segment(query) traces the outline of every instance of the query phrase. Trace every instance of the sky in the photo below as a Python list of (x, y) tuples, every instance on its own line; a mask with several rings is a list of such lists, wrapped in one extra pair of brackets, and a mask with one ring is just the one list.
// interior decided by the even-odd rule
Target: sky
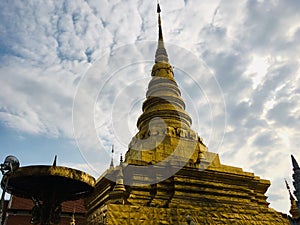
[[(15, 155), (23, 166), (29, 165), (52, 164), (54, 156), (58, 155), (58, 165), (67, 166), (85, 171), (97, 178), (109, 166), (111, 155), (111, 144), (115, 147), (114, 160), (117, 165), (121, 153), (125, 153), (131, 139), (137, 131), (136, 124), (146, 92), (154, 59), (157, 35), (156, 1), (134, 0), (100, 0), (18, 1), (1, 0), (0, 5), (0, 112), (0, 160), (9, 155)], [(267, 194), (271, 207), (284, 212), (289, 210), (288, 192), (285, 188), (284, 177), (291, 183), (292, 170), (290, 157), (291, 153), (300, 161), (299, 147), (300, 143), (300, 76), (299, 72), (300, 38), (300, 1), (288, 0), (192, 0), (160, 0), (162, 21), (165, 43), (178, 85), (193, 121), (193, 128), (201, 136), (211, 152), (218, 153), (223, 164), (240, 167), (272, 182)]]

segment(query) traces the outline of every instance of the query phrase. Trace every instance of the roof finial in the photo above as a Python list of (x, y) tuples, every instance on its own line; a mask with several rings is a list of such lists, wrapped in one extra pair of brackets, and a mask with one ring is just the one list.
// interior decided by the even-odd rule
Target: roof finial
[(158, 20), (159, 34), (158, 41), (158, 45), (155, 56), (155, 62), (167, 62), (168, 64), (168, 56), (165, 47), (164, 48), (163, 36), (161, 23), (161, 19), (160, 15), (161, 9), (159, 3), (160, 2), (157, 2), (157, 6)]
[(157, 13), (160, 13), (161, 11), (159, 3), (159, 0), (157, 0)]
[(111, 159), (110, 168), (113, 168), (114, 166), (113, 158), (114, 154), (114, 145), (112, 145), (112, 148), (111, 153), (112, 151)]
[(57, 156), (56, 154), (53, 162), (53, 165), (51, 166), (56, 166), (57, 164)]
[(300, 216), (300, 215), (297, 205), (296, 201), (293, 195), (292, 195), (290, 187), (286, 179), (285, 180), (286, 187), (289, 193), (290, 201), (290, 205), (291, 203), (290, 209), (289, 211), (292, 216), (293, 219), (298, 219)]
[(290, 190), (290, 188), (288, 183), (286, 179), (284, 179), (285, 181), (286, 187), (289, 192)]
[(121, 152), (120, 157), (120, 166), (124, 165), (123, 164), (123, 157)]
[(292, 163), (294, 171), (296, 169), (300, 169), (298, 164), (296, 160), (293, 155), (291, 155)]
[(70, 219), (70, 225), (76, 225), (76, 224), (75, 221), (76, 223), (75, 216), (75, 208), (73, 208), (73, 213)]

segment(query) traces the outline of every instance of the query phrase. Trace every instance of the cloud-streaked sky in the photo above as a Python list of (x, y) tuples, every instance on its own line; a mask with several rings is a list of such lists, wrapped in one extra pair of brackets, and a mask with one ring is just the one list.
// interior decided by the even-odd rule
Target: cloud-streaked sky
[[(10, 154), (17, 155), (22, 165), (41, 164), (51, 164), (55, 154), (58, 154), (58, 164), (74, 167), (88, 172), (97, 177), (109, 164), (109, 153), (111, 144), (115, 144), (115, 159), (116, 163), (121, 152), (125, 153), (131, 138), (136, 132), (135, 124), (141, 112), (141, 104), (144, 99), (153, 63), (157, 37), (156, 1), (131, 0), (127, 1), (116, 0), (14, 1), (2, 0), (0, 4), (0, 139), (1, 159)], [(300, 38), (300, 1), (288, 0), (229, 0), (225, 1), (177, 0), (161, 0), (163, 30), (170, 61), (174, 67), (175, 77), (182, 91), (189, 112), (194, 122), (193, 128), (202, 136), (210, 151), (219, 153), (223, 164), (238, 166), (263, 178), (271, 180), (271, 186), (267, 194), (272, 208), (287, 212), (289, 207), (288, 193), (285, 188), (284, 178), (291, 182), (291, 171), (290, 153), (300, 161), (299, 147), (300, 143), (300, 76), (299, 72)], [(85, 129), (88, 123), (94, 124), (94, 130)], [(86, 112), (91, 114), (87, 117), (79, 117)], [(99, 138), (95, 141), (90, 132)], [(88, 104), (94, 106), (91, 113)]]

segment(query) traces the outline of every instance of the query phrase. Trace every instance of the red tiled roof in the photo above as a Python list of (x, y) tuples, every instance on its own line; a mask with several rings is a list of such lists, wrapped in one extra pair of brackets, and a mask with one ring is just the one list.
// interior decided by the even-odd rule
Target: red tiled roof
[(31, 224), (30, 221), (31, 218), (29, 216), (15, 215), (17, 216), (13, 215), (9, 215), (9, 217), (7, 217), (6, 221), (6, 225), (27, 225)]
[(26, 199), (14, 196), (11, 196), (10, 204), (9, 208), (12, 209), (19, 209), (30, 210), (32, 209), (34, 205), (32, 201), (33, 200), (27, 199)]
[[(83, 199), (78, 199), (80, 200), (72, 201), (68, 201), (63, 203), (62, 206), (62, 212), (68, 212), (72, 213), (74, 209), (76, 213), (86, 213), (86, 210), (84, 206), (84, 202)], [(14, 196), (12, 196), (12, 198), (10, 202), (10, 209), (15, 209), (30, 210), (32, 209), (34, 205), (31, 199), (26, 199)]]
[[(31, 225), (30, 221), (31, 219), (31, 211), (34, 205), (32, 201), (33, 200), (21, 198), (20, 197), (12, 196), (10, 202), (8, 210), (8, 213), (6, 221), (6, 225)], [(85, 225), (85, 220), (83, 217), (84, 213), (86, 213), (86, 210), (84, 206), (84, 202), (82, 198), (80, 200), (64, 202), (62, 205), (62, 214), (63, 214), (59, 223), (59, 225), (69, 225), (70, 223), (70, 219), (74, 209), (75, 215), (76, 225)]]
[[(9, 216), (6, 221), (6, 225), (32, 225), (30, 221), (31, 217), (30, 216), (14, 215), (9, 215)], [(70, 225), (70, 218), (61, 218), (59, 225)], [(75, 216), (76, 224), (77, 225), (85, 225), (85, 220), (82, 218), (76, 218)]]
[(64, 202), (62, 205), (62, 212), (73, 212), (75, 210), (76, 213), (86, 213), (86, 210), (84, 206), (84, 200), (82, 199), (78, 199), (80, 200), (72, 201)]

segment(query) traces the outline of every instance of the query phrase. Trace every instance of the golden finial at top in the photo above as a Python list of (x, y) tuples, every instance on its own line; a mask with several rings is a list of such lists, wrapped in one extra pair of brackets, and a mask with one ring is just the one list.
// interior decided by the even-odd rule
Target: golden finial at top
[(161, 15), (160, 17), (161, 10), (159, 2), (157, 2), (157, 7), (158, 19), (159, 35), (158, 40), (158, 44), (155, 56), (155, 62), (164, 62), (168, 63), (168, 56), (165, 47), (164, 48), (163, 35), (161, 21)]

